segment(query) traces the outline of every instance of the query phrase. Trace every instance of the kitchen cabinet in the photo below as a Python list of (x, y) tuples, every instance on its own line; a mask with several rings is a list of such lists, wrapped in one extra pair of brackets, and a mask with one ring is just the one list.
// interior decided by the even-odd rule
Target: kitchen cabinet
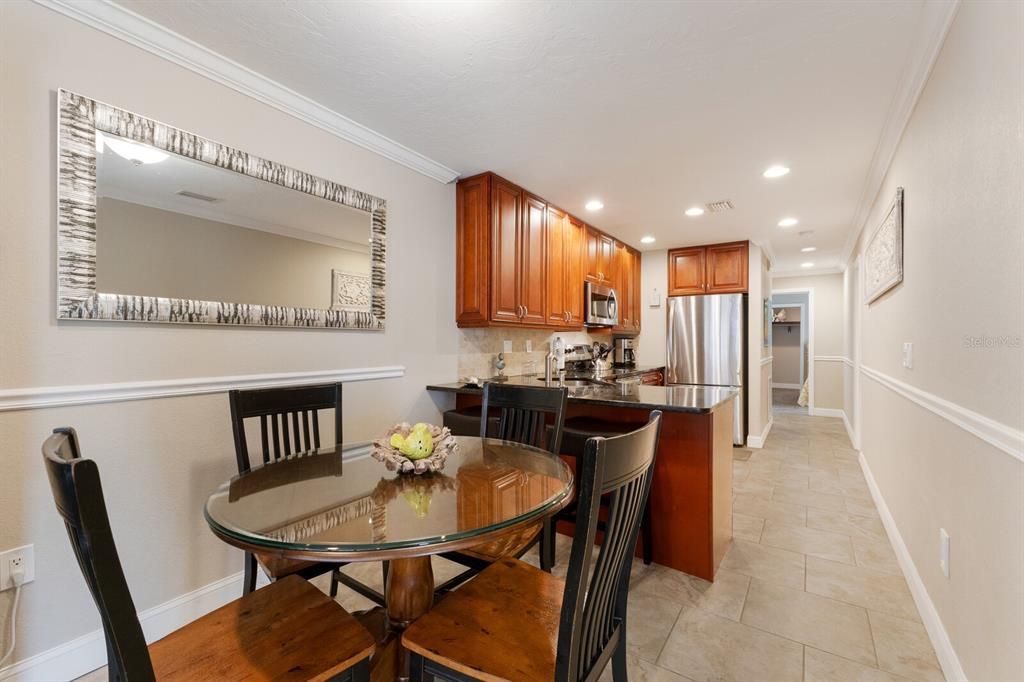
[(546, 294), (546, 319), (549, 326), (561, 328), (580, 328), (583, 323), (583, 280), (582, 269), (584, 234), (584, 225), (556, 207), (549, 206), (547, 210)]
[(547, 206), (544, 201), (532, 195), (524, 193), (524, 209), (521, 233), (521, 266), (518, 273), (519, 279), (520, 302), (522, 306), (521, 323), (532, 324), (542, 325), (546, 323), (545, 291), (546, 283), (546, 261), (545, 257), (546, 241)]
[[(602, 232), (509, 181), (489, 172), (458, 181), (456, 195), (456, 322), (459, 327), (514, 326), (582, 330), (584, 321), (584, 281), (619, 287), (636, 292), (634, 305), (623, 308), (620, 299), (620, 318), (625, 315), (624, 331), (639, 331), (639, 254)], [(622, 249), (634, 258), (624, 256)]]
[(615, 288), (618, 294), (619, 308), (619, 324), (613, 327), (613, 331), (619, 333), (634, 333), (640, 330), (641, 293), (640, 288), (640, 273), (641, 253), (624, 244), (616, 243), (617, 261)]
[(522, 261), (522, 194), (518, 187), (495, 178), (492, 193), (492, 209), (493, 221), (491, 257), (491, 321), (518, 322), (522, 315), (519, 272)]
[(586, 231), (586, 250), (587, 262), (585, 280), (597, 284), (608, 286), (615, 282), (616, 254), (616, 241), (611, 237), (588, 225)]
[(720, 293), (746, 293), (748, 289), (748, 241), (674, 249), (668, 251), (668, 296)]

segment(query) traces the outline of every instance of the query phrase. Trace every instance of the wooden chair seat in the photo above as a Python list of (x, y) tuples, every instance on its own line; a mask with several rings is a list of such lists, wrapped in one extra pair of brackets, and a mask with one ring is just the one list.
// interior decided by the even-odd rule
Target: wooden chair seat
[(496, 561), (459, 589), (451, 593), (405, 631), (401, 642), (406, 648), (447, 668), (480, 680), (519, 682), (554, 679), (559, 623), (565, 587), (563, 580), (519, 560), (506, 558)]
[(315, 587), (296, 576), (288, 576), (222, 607), (174, 632), (148, 647), (157, 680), (322, 680), (331, 679), (369, 657), (374, 651), (374, 639), (349, 613)]

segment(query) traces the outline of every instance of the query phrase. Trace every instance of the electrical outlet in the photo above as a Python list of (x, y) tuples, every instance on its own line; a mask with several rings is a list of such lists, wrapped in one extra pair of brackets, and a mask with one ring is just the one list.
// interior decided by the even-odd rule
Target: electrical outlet
[(34, 552), (33, 545), (27, 545), (3, 552), (0, 556), (0, 590), (12, 589), (16, 586), (11, 577), (12, 571), (19, 568), (23, 571), (22, 585), (34, 581)]
[(940, 544), (940, 567), (945, 577), (950, 578), (950, 536), (944, 528), (939, 528)]
[(913, 365), (913, 342), (904, 342), (903, 347), (903, 353), (902, 366), (908, 369), (912, 369)]
[(525, 351), (528, 353), (532, 352), (532, 340), (528, 339), (525, 342)]
[(511, 340), (503, 340), (503, 353), (511, 353), (513, 348)]

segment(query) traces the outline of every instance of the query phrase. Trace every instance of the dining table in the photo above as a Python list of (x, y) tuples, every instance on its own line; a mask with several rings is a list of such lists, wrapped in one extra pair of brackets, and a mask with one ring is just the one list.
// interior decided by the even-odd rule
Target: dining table
[(368, 449), (325, 448), (290, 456), (226, 480), (208, 499), (203, 513), (213, 533), (226, 543), (267, 558), (340, 563), (389, 561), (383, 595), (385, 606), (355, 614), (377, 638), (378, 648), (370, 664), (373, 681), (408, 680), (408, 660), (400, 643), (402, 631), (431, 608), (436, 594), (431, 557), (444, 553), (489, 548), (492, 552), (510, 551), (524, 537), (532, 537), (544, 521), (571, 502), (573, 487), (573, 471), (557, 456), (538, 448), (496, 439), (455, 436), (456, 445), (441, 471), (421, 474), (393, 472), (368, 454)]

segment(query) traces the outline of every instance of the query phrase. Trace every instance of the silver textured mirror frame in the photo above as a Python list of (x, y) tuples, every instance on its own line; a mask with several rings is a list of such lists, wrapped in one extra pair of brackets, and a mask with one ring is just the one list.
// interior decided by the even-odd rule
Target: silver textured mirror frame
[[(385, 322), (386, 200), (256, 156), (60, 88), (58, 92), (58, 146), (57, 318), (64, 320), (147, 322), (341, 329), (383, 330)], [(104, 293), (96, 291), (97, 131), (131, 139), (169, 152), (365, 211), (371, 214), (371, 311), (318, 309)]]

